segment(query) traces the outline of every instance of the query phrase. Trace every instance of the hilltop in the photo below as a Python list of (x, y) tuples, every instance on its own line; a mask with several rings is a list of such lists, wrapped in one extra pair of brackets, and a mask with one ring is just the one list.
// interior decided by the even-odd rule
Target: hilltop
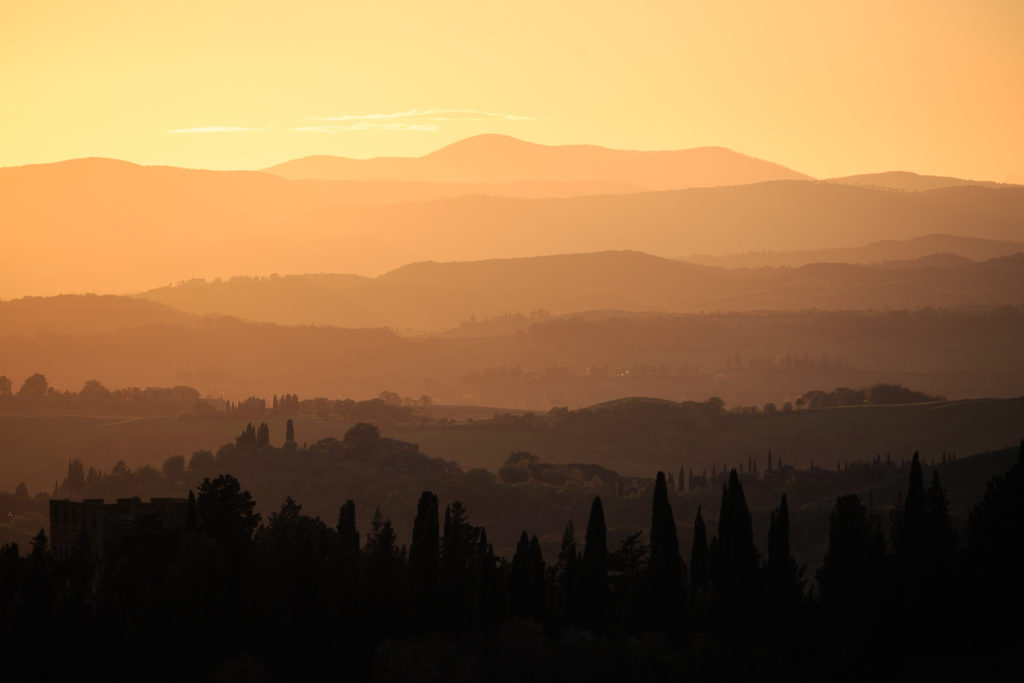
[(463, 139), (419, 158), (393, 158), (353, 159), (341, 157), (317, 156), (289, 161), (264, 169), (269, 173), (295, 179), (402, 181), (435, 181), (461, 183), (509, 183), (515, 181), (572, 182), (596, 182), (627, 185), (649, 190), (659, 190), (736, 185), (783, 179), (808, 179), (808, 177), (777, 164), (757, 159), (720, 147), (708, 147), (669, 151), (616, 150), (592, 145), (545, 146), (502, 135), (485, 134)]

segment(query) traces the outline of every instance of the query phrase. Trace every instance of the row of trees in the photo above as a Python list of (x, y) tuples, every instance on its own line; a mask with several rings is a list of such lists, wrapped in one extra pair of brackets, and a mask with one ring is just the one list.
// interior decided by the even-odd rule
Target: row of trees
[(35, 373), (27, 377), (15, 393), (13, 383), (8, 377), (0, 375), (0, 404), (17, 409), (36, 409), (47, 406), (73, 409), (79, 407), (85, 408), (127, 404), (177, 410), (192, 408), (200, 399), (199, 391), (187, 386), (137, 388), (133, 387), (111, 390), (95, 379), (86, 381), (78, 392), (58, 389), (50, 385), (45, 375)]
[[(335, 526), (305, 514), (291, 497), (262, 526), (251, 495), (230, 474), (204, 480), (190, 500), (183, 530), (164, 529), (151, 518), (140, 520), (112, 553), (98, 558), (85, 533), (69, 559), (59, 562), (48, 553), (45, 533), (40, 530), (26, 559), (11, 545), (0, 548), (0, 613), (6, 615), (4, 642), (25, 653), (60, 642), (72, 663), (87, 652), (94, 659), (108, 641), (122, 643), (114, 669), (159, 661), (160, 676), (215, 669), (227, 677), (242, 669), (285, 678), (305, 678), (325, 670), (379, 679), (518, 678), (561, 680), (564, 676), (658, 678), (665, 674), (721, 679), (743, 674), (744, 661), (760, 670), (783, 669), (800, 660), (805, 671), (878, 673), (893, 656), (942, 648), (947, 654), (1010, 641), (1014, 636), (991, 618), (996, 609), (1019, 610), (1024, 497), (1024, 461), (991, 482), (962, 539), (953, 532), (938, 476), (925, 488), (919, 459), (913, 458), (906, 495), (893, 513), (889, 536), (854, 494), (840, 497), (832, 511), (827, 553), (812, 594), (789, 549), (789, 510), (784, 495), (771, 517), (766, 558), (758, 553), (742, 485), (735, 471), (723, 487), (716, 535), (711, 536), (699, 509), (694, 522), (693, 544), (684, 563), (664, 473), (655, 478), (648, 537), (633, 532), (611, 551), (601, 498), (594, 498), (581, 551), (573, 525), (567, 525), (558, 557), (546, 562), (537, 538), (523, 531), (511, 561), (496, 556), (485, 529), (471, 524), (465, 507), (456, 500), (441, 512), (438, 497), (428, 490), (419, 497), (410, 546), (400, 545), (390, 521), (378, 509), (362, 539), (351, 499), (341, 506)], [(175, 657), (166, 657), (167, 638), (173, 638)]]

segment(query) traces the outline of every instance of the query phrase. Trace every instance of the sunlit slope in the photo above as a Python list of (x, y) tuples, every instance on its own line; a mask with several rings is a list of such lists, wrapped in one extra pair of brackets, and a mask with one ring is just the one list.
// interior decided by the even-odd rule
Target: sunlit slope
[(633, 194), (537, 199), (473, 196), (374, 206), (350, 204), (336, 192), (336, 182), (289, 180), (258, 172), (216, 172), (140, 166), (106, 160), (82, 160), (58, 164), (0, 169), (0, 223), (4, 228), (5, 263), (0, 272), (0, 299), (33, 294), (139, 291), (195, 277), (314, 272), (376, 274), (419, 260), (464, 260), (591, 251), (631, 249), (668, 257), (694, 253), (831, 248), (883, 239), (903, 239), (935, 232), (1024, 241), (1024, 188), (959, 187), (910, 193), (805, 181), (780, 181), (743, 186)]
[(592, 145), (545, 146), (502, 135), (486, 134), (465, 139), (421, 157), (357, 159), (325, 156), (314, 156), (282, 163), (265, 170), (283, 177), (341, 180), (411, 180), (465, 183), (506, 183), (514, 181), (596, 182), (629, 184), (653, 190), (736, 185), (783, 179), (809, 179), (804, 175), (776, 164), (718, 147), (665, 151), (616, 150)]

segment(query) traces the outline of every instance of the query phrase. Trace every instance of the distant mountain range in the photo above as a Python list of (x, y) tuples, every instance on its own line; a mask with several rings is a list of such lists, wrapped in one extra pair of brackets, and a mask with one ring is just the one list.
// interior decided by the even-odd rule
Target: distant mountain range
[[(133, 292), (194, 277), (280, 273), (354, 273), (373, 276), (419, 260), (458, 261), (633, 249), (666, 257), (693, 254), (834, 249), (881, 240), (903, 240), (934, 233), (1024, 242), (1024, 187), (971, 185), (907, 192), (878, 187), (878, 181), (856, 185), (800, 179), (764, 181), (772, 177), (804, 177), (777, 166), (715, 148), (674, 152), (627, 152), (590, 147), (544, 147), (495, 135), (460, 142), (419, 159), (366, 161), (411, 169), (404, 180), (297, 180), (257, 171), (221, 172), (138, 165), (106, 159), (83, 159), (53, 164), (0, 168), (0, 217), (8, 259), (0, 270), (0, 298), (74, 292)], [(449, 175), (415, 175), (423, 164), (450, 169)], [(546, 176), (493, 183), (544, 168), (550, 166)], [(689, 188), (637, 193), (636, 187), (667, 187), (689, 183)], [(451, 182), (422, 182), (423, 176)]]
[(465, 139), (418, 158), (351, 159), (342, 157), (316, 156), (290, 161), (265, 169), (269, 173), (292, 179), (309, 179), (379, 181), (420, 181), (458, 183), (510, 183), (519, 181), (624, 184), (648, 190), (661, 190), (746, 184), (773, 180), (810, 178), (777, 164), (757, 159), (721, 147), (709, 147), (672, 151), (648, 151), (616, 150), (590, 145), (545, 146), (502, 135), (486, 134)]

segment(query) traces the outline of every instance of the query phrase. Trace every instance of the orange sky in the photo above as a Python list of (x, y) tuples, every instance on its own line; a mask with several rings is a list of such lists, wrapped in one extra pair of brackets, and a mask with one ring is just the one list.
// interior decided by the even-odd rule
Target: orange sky
[(150, 2), (138, 0), (6, 2), (0, 21), (0, 166), (108, 155), (143, 163), (212, 168), (258, 168), (311, 153), (353, 156), (419, 155), (466, 136), (484, 132), (503, 133), (546, 144), (591, 143), (620, 148), (658, 149), (721, 145), (821, 177), (894, 169), (995, 180), (1024, 172), (1024, 6), (1020, 0), (807, 2), (481, 2), (269, 2), (254, 0)]

